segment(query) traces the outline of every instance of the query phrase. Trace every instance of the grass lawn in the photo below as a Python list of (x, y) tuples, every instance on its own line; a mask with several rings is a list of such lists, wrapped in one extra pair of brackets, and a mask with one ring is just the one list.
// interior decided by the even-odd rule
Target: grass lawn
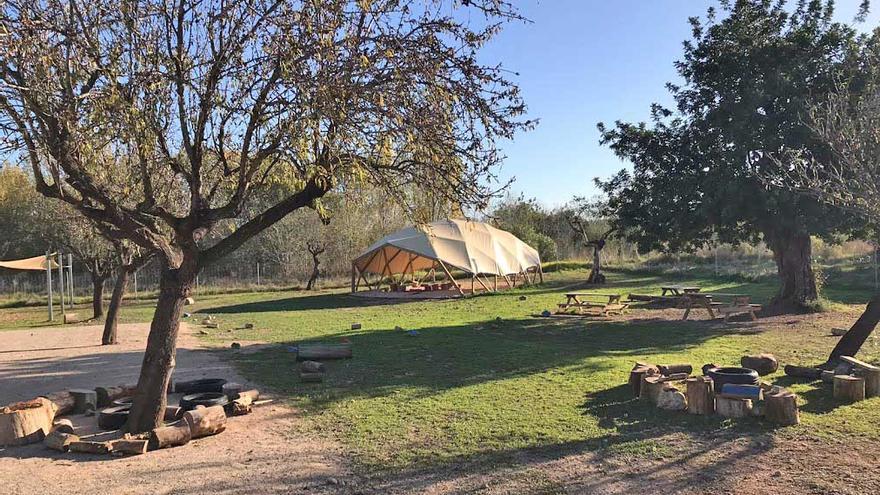
[[(635, 309), (625, 318), (586, 320), (537, 319), (529, 315), (556, 307), (566, 289), (586, 277), (584, 270), (549, 273), (545, 285), (461, 300), (381, 303), (353, 297), (340, 290), (319, 293), (271, 292), (202, 296), (190, 311), (216, 315), (222, 326), (204, 338), (225, 348), (232, 340), (245, 343), (244, 351), (222, 350), (248, 377), (267, 385), (303, 411), (302, 432), (329, 436), (342, 442), (364, 471), (440, 466), (459, 461), (505, 463), (522, 454), (590, 450), (621, 458), (660, 455), (683, 446), (662, 439), (670, 431), (705, 434), (808, 436), (812, 438), (858, 437), (879, 440), (880, 397), (847, 407), (833, 403), (829, 388), (790, 381), (779, 373), (769, 378), (800, 394), (802, 426), (776, 430), (754, 419), (736, 421), (663, 412), (633, 400), (625, 382), (634, 361), (735, 365), (745, 353), (773, 352), (784, 363), (813, 364), (824, 360), (834, 343), (828, 328), (852, 323), (869, 294), (866, 274), (843, 270), (830, 277), (825, 293), (834, 311), (817, 315), (761, 319), (757, 325), (678, 320), (682, 311)], [(291, 347), (304, 341), (334, 342), (349, 339), (354, 345), (355, 359), (329, 362), (327, 378), (320, 384), (300, 384)], [(774, 280), (747, 282), (692, 273), (677, 280), (701, 285), (705, 291), (748, 293), (757, 302), (766, 302), (776, 289)], [(619, 293), (656, 293), (671, 277), (645, 272), (611, 272), (609, 285), (596, 291)], [(0, 329), (42, 324), (45, 308), (0, 309)], [(152, 301), (139, 301), (124, 310), (124, 321), (147, 321), (151, 315)], [(874, 338), (866, 343), (859, 357), (872, 362), (880, 361), (880, 351)], [(250, 341), (279, 344), (248, 351)], [(350, 331), (353, 322), (362, 322), (362, 330)], [(237, 329), (253, 322), (254, 329)]]

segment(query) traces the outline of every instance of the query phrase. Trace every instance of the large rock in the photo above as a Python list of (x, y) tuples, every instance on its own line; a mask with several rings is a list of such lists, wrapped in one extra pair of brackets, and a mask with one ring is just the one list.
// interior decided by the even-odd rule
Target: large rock
[(760, 355), (743, 356), (741, 359), (741, 367), (748, 368), (757, 371), (759, 375), (764, 376), (776, 372), (779, 366), (778, 361), (772, 354), (758, 354)]
[(661, 391), (658, 397), (657, 403), (657, 407), (661, 409), (678, 411), (685, 410), (687, 406), (686, 398), (684, 394), (673, 387), (668, 387)]

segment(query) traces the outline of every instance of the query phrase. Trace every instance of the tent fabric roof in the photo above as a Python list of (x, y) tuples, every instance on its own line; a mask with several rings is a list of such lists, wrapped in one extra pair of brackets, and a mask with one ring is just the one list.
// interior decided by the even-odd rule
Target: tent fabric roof
[(507, 275), (524, 272), (528, 269), (540, 266), (540, 258), (537, 251), (512, 234), (484, 223), (461, 220), (444, 220), (425, 225), (408, 227), (388, 235), (371, 245), (367, 251), (354, 260), (354, 265), (362, 272), (391, 275), (431, 269), (437, 259), (449, 268), (453, 267), (472, 274)]
[[(47, 260), (45, 255), (25, 259), (5, 261), (0, 261), (0, 268), (5, 268), (19, 270), (35, 270), (43, 271), (47, 269)], [(49, 260), (50, 265), (53, 269), (59, 266), (55, 261)]]

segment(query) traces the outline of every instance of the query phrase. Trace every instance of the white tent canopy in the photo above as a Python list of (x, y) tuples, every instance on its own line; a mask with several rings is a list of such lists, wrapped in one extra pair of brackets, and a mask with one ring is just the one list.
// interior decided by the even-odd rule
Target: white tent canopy
[(361, 255), (353, 261), (352, 290), (356, 290), (357, 276), (372, 273), (381, 277), (411, 274), (416, 272), (440, 269), (451, 278), (449, 271), (455, 269), (473, 276), (485, 275), (505, 277), (529, 273), (540, 273), (540, 257), (537, 251), (510, 233), (484, 223), (461, 220), (444, 220), (425, 225), (409, 227), (388, 235), (373, 244)]

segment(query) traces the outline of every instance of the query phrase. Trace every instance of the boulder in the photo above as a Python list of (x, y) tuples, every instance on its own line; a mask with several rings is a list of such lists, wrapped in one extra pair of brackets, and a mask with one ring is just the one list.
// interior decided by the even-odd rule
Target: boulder
[(744, 368), (752, 369), (758, 372), (758, 374), (762, 376), (771, 374), (777, 371), (779, 366), (778, 361), (772, 354), (761, 354), (757, 355), (743, 356), (741, 359), (741, 366)]
[(844, 328), (833, 328), (832, 327), (831, 332), (833, 336), (841, 336), (847, 333), (848, 329)]

